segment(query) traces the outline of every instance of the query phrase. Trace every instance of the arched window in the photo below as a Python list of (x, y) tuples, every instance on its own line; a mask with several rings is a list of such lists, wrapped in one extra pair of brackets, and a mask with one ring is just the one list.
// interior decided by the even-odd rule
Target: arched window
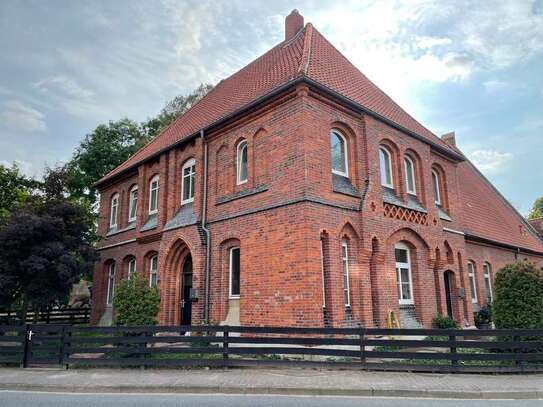
[(332, 168), (332, 172), (341, 176), (348, 177), (348, 161), (347, 142), (344, 136), (336, 130), (332, 130), (330, 133), (331, 157)]
[(397, 279), (397, 286), (399, 302), (401, 304), (413, 304), (412, 279), (412, 275), (410, 259), (410, 250), (408, 246), (402, 243), (398, 243), (395, 247), (396, 273)]
[(379, 150), (380, 174), (381, 180), (381, 184), (386, 187), (393, 188), (392, 162), (390, 152), (384, 147), (380, 147)]
[(136, 185), (131, 188), (129, 195), (129, 214), (128, 221), (133, 223), (136, 219), (137, 213), (138, 191), (138, 186)]
[(345, 307), (350, 307), (350, 294), (349, 271), (349, 251), (348, 242), (345, 240), (343, 240), (342, 245), (342, 269), (343, 283), (344, 303)]
[(436, 170), (432, 170), (432, 179), (435, 204), (441, 206), (442, 202), (441, 197), (441, 181), (440, 176)]
[(181, 205), (195, 201), (194, 200), (194, 196), (195, 174), (195, 159), (190, 159), (183, 165), (182, 170), (182, 198)]
[(155, 255), (150, 258), (149, 265), (149, 283), (150, 287), (154, 287), (157, 285), (158, 277), (158, 255)]
[(236, 176), (238, 185), (247, 182), (248, 172), (248, 154), (247, 141), (243, 140), (237, 145), (236, 169)]
[(151, 179), (149, 186), (149, 214), (154, 214), (158, 212), (159, 185), (159, 176), (157, 175)]
[(135, 258), (131, 258), (128, 263), (128, 279), (130, 279), (135, 275), (136, 271), (136, 260)]
[(240, 258), (240, 247), (234, 247), (230, 249), (229, 254), (229, 298), (236, 299), (240, 297), (240, 273), (241, 269)]
[(470, 287), (471, 293), (471, 299), (472, 303), (477, 303), (477, 292), (475, 274), (475, 267), (473, 263), (472, 262), (468, 262), (467, 268)]
[(483, 267), (483, 273), (485, 289), (485, 294), (487, 302), (487, 303), (491, 303), (493, 298), (492, 294), (492, 290), (491, 273), (490, 264), (484, 262)]
[(115, 275), (116, 267), (114, 262), (113, 262), (109, 265), (108, 272), (108, 279), (107, 292), (106, 303), (107, 305), (111, 305), (113, 301), (115, 285)]
[(120, 194), (116, 193), (112, 196), (111, 200), (110, 213), (110, 220), (109, 225), (110, 229), (113, 229), (117, 227), (118, 212), (119, 202), (119, 195)]
[(413, 160), (407, 155), (404, 160), (405, 175), (406, 183), (406, 189), (408, 194), (417, 195), (416, 189), (415, 166)]

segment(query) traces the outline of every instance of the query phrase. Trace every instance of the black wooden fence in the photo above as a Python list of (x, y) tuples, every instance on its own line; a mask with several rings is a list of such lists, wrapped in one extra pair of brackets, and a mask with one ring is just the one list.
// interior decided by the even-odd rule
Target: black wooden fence
[[(62, 308), (50, 308), (38, 311), (36, 316), (36, 311), (31, 311), (27, 312), (25, 323), (54, 324), (68, 324), (72, 325), (81, 324), (88, 324), (90, 321), (90, 307), (64, 307)], [(0, 324), (4, 324), (8, 325), (13, 324), (22, 324), (20, 317), (17, 313), (10, 310), (0, 311)]]
[(26, 366), (61, 365), (68, 367), (135, 367), (140, 366), (167, 367), (207, 366), (214, 367), (249, 366), (317, 367), (368, 370), (447, 372), (543, 372), (543, 330), (446, 330), (402, 329), (233, 327), (228, 326), (120, 327), (88, 327), (41, 325), (18, 330), (12, 327), (0, 327), (0, 337), (3, 345), (0, 351), (13, 353), (0, 354), (0, 362), (22, 364)]

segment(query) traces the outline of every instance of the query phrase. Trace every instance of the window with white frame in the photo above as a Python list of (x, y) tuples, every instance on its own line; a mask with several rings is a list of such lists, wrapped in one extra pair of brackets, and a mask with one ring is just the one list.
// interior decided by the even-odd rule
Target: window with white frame
[(238, 185), (247, 182), (248, 172), (248, 145), (246, 140), (242, 140), (237, 146), (236, 169), (236, 177)]
[(109, 225), (110, 229), (113, 229), (117, 227), (118, 214), (119, 204), (119, 194), (115, 193), (112, 197), (111, 199), (110, 212), (110, 220)]
[(475, 274), (475, 267), (473, 263), (472, 262), (468, 262), (467, 268), (468, 272), (468, 277), (470, 286), (471, 294), (471, 299), (472, 303), (477, 303), (477, 292)]
[(345, 137), (341, 133), (336, 130), (332, 130), (330, 133), (331, 157), (332, 168), (332, 172), (341, 176), (348, 177), (348, 161), (347, 142)]
[(158, 255), (155, 255), (150, 258), (149, 267), (149, 283), (150, 287), (154, 287), (157, 285), (158, 277)]
[(350, 307), (350, 302), (349, 269), (349, 250), (347, 241), (342, 241), (342, 271), (343, 281), (344, 303), (346, 307)]
[(234, 299), (240, 297), (240, 247), (232, 247), (229, 252), (229, 297)]
[(432, 180), (435, 203), (435, 204), (440, 205), (441, 205), (441, 186), (440, 177), (438, 173), (434, 170), (432, 170)]
[(113, 301), (115, 285), (115, 271), (116, 267), (114, 262), (109, 265), (108, 272), (108, 277), (107, 294), (106, 301), (107, 305), (111, 305)]
[(136, 220), (137, 214), (138, 191), (138, 186), (136, 185), (131, 188), (129, 195), (129, 215), (128, 220), (129, 222), (133, 222)]
[(379, 150), (380, 175), (381, 180), (381, 184), (386, 187), (393, 188), (393, 183), (392, 166), (391, 155), (389, 151), (384, 147), (380, 147)]
[(128, 279), (130, 279), (135, 275), (136, 271), (136, 260), (137, 259), (133, 258), (129, 260), (128, 265)]
[(404, 160), (405, 175), (406, 181), (406, 187), (407, 193), (413, 195), (417, 195), (416, 189), (415, 166), (413, 160), (407, 155)]
[(395, 247), (396, 274), (397, 278), (397, 287), (399, 302), (401, 304), (413, 304), (412, 280), (412, 276), (410, 256), (410, 250), (408, 246), (403, 243), (398, 243)]
[(154, 214), (158, 212), (159, 185), (159, 177), (160, 176), (156, 175), (151, 180), (149, 184), (149, 214)]
[(491, 273), (490, 266), (488, 263), (484, 263), (483, 266), (483, 273), (485, 289), (485, 293), (488, 304), (492, 301), (492, 290)]
[(182, 170), (182, 189), (181, 193), (182, 197), (181, 204), (186, 204), (194, 201), (194, 196), (195, 174), (195, 159), (190, 159), (183, 165)]

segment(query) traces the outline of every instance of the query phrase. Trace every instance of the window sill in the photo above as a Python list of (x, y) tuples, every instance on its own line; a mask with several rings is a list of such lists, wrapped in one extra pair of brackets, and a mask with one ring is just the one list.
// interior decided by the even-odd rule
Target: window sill
[(148, 219), (140, 229), (140, 232), (151, 230), (157, 227), (158, 222), (156, 213), (149, 215)]
[(214, 204), (219, 205), (229, 202), (249, 196), (251, 196), (268, 190), (268, 188), (265, 184), (261, 184), (251, 189), (244, 190), (228, 195), (218, 198)]
[(240, 298), (240, 296), (229, 296), (229, 300), (239, 300)]
[(436, 206), (438, 213), (440, 219), (442, 220), (449, 221), (449, 222), (453, 220), (452, 219), (447, 212), (445, 212), (443, 208), (439, 205), (436, 204)]
[(408, 194), (407, 199), (407, 203), (404, 203), (396, 194), (395, 190), (387, 187), (382, 187), (383, 195), (383, 202), (396, 206), (419, 212), (423, 213), (427, 213), (427, 211), (418, 200), (416, 196)]
[(351, 196), (356, 198), (360, 198), (360, 194), (358, 190), (353, 186), (350, 179), (344, 176), (332, 172), (332, 186), (333, 192), (339, 193), (344, 195)]
[(133, 223), (129, 223), (126, 227), (121, 229), (115, 228), (116, 229), (111, 229), (106, 233), (106, 237), (109, 237), (124, 232), (134, 229), (136, 228), (135, 222), (131, 222)]

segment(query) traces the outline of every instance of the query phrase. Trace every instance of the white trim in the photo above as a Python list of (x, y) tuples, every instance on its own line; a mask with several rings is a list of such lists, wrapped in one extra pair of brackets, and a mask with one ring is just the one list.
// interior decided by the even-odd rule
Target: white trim
[[(136, 260), (137, 259), (133, 258), (129, 260), (128, 265), (128, 276), (127, 274), (128, 279), (131, 279), (134, 274), (136, 274), (137, 270), (137, 265)], [(133, 263), (133, 270), (130, 269), (132, 268), (131, 266)]]
[(444, 227), (443, 230), (443, 231), (451, 233), (460, 235), (465, 236), (465, 233), (461, 231), (456, 230)]
[[(248, 180), (248, 144), (246, 139), (239, 141), (236, 151), (236, 179), (237, 185), (245, 184)], [(242, 156), (240, 153), (242, 149), (245, 149), (245, 153), (247, 158), (246, 163), (246, 171), (245, 178), (241, 180), (241, 162)]]
[[(405, 244), (400, 242), (395, 245), (393, 249), (405, 250), (407, 254), (407, 263), (398, 262), (396, 259), (396, 254), (394, 251), (396, 270), (396, 284), (399, 288), (400, 294), (398, 298), (399, 304), (404, 305), (410, 305), (414, 304), (414, 295), (412, 279), (412, 274), (410, 254), (410, 248)], [(403, 285), (404, 283), (401, 278), (401, 269), (408, 269), (408, 280), (410, 296), (411, 298), (406, 300), (402, 299), (403, 289)]]
[(434, 200), (435, 204), (440, 205), (442, 204), (441, 199), (441, 179), (439, 174), (433, 169), (432, 170), (432, 183), (434, 196)]
[[(195, 193), (194, 189), (196, 169), (195, 166), (196, 160), (193, 158), (186, 161), (181, 170), (181, 205), (193, 202)], [(189, 178), (189, 198), (184, 199), (185, 191), (185, 178)], [(185, 169), (189, 168), (189, 173), (185, 176)], [(194, 175), (194, 181), (192, 180)]]
[[(154, 214), (158, 212), (159, 200), (159, 192), (160, 186), (159, 179), (159, 175), (156, 175), (150, 180), (149, 185), (149, 214)], [(156, 208), (152, 209), (151, 207), (152, 201), (152, 196), (154, 191), (156, 191)], [(155, 187), (154, 189), (152, 185), (156, 182), (156, 189)]]
[[(130, 189), (129, 194), (129, 200), (128, 217), (128, 221), (131, 222), (135, 221), (137, 217), (137, 212), (138, 192), (138, 185), (135, 185)], [(134, 209), (134, 215), (132, 218), (131, 214), (133, 209)], [(132, 200), (134, 192), (136, 197), (137, 198), (133, 199)], [(134, 201), (136, 202), (134, 206)]]
[[(413, 195), (417, 196), (417, 190), (415, 172), (415, 164), (413, 160), (409, 156), (405, 156), (404, 159), (404, 166), (406, 181), (406, 189), (407, 193)], [(411, 190), (409, 187), (409, 175), (411, 176), (413, 187)], [(410, 172), (408, 169), (408, 163), (409, 163), (411, 167), (411, 168)]]
[(229, 298), (232, 299), (238, 299), (240, 298), (240, 294), (232, 294), (232, 278), (233, 272), (232, 274), (233, 258), (233, 252), (234, 250), (238, 250), (240, 255), (240, 265), (239, 263), (240, 271), (239, 281), (240, 285), (240, 291), (241, 289), (241, 255), (240, 248), (236, 246), (229, 249)]
[(149, 286), (152, 287), (154, 286), (153, 283), (153, 274), (156, 278), (155, 286), (158, 281), (158, 255), (153, 255), (149, 260)]
[[(491, 267), (488, 262), (484, 262), (486, 263), (483, 263), (483, 278), (485, 282), (488, 281), (488, 295), (487, 299), (489, 296), (491, 303), (493, 299), (492, 286)], [(487, 291), (486, 284), (485, 286), (485, 294), (487, 294), (486, 291)]]
[[(348, 159), (348, 150), (347, 139), (339, 130), (333, 129), (330, 132), (330, 136), (335, 135), (343, 141), (343, 149), (344, 163), (345, 171), (335, 170), (333, 167), (333, 161), (332, 164), (332, 173), (346, 177), (348, 177), (349, 172)], [(330, 150), (332, 153), (332, 146), (330, 143)]]
[[(475, 274), (475, 265), (472, 261), (468, 261), (467, 265), (468, 277), (468, 281), (470, 285), (470, 287), (471, 299), (472, 303), (478, 303), (477, 290), (477, 282)], [(473, 285), (472, 283), (473, 280)]]
[(109, 225), (109, 229), (113, 229), (117, 228), (118, 224), (119, 202), (119, 195), (120, 194), (116, 193), (112, 195), (110, 202), (110, 214)]
[[(393, 172), (392, 159), (390, 151), (384, 146), (379, 146), (379, 161), (380, 177), (381, 185), (390, 188), (394, 188), (394, 179)], [(390, 183), (386, 178), (386, 170), (383, 174), (383, 168), (386, 163), (388, 163), (388, 165), (390, 176)], [(382, 166), (381, 159), (383, 155), (387, 160)]]
[[(345, 241), (343, 241), (341, 247), (342, 245), (341, 259), (342, 257), (342, 270), (343, 288), (345, 307), (350, 307), (350, 290), (349, 259), (349, 252), (348, 243)], [(347, 301), (345, 301), (345, 292), (346, 294)]]
[(135, 239), (131, 239), (124, 241), (120, 242), (105, 246), (97, 248), (96, 249), (97, 251), (101, 251), (107, 249), (123, 245), (136, 242), (138, 240), (134, 238)]
[(108, 270), (108, 283), (106, 295), (106, 304), (107, 306), (111, 306), (113, 302), (115, 285), (115, 280), (116, 266), (114, 262), (109, 265)]

